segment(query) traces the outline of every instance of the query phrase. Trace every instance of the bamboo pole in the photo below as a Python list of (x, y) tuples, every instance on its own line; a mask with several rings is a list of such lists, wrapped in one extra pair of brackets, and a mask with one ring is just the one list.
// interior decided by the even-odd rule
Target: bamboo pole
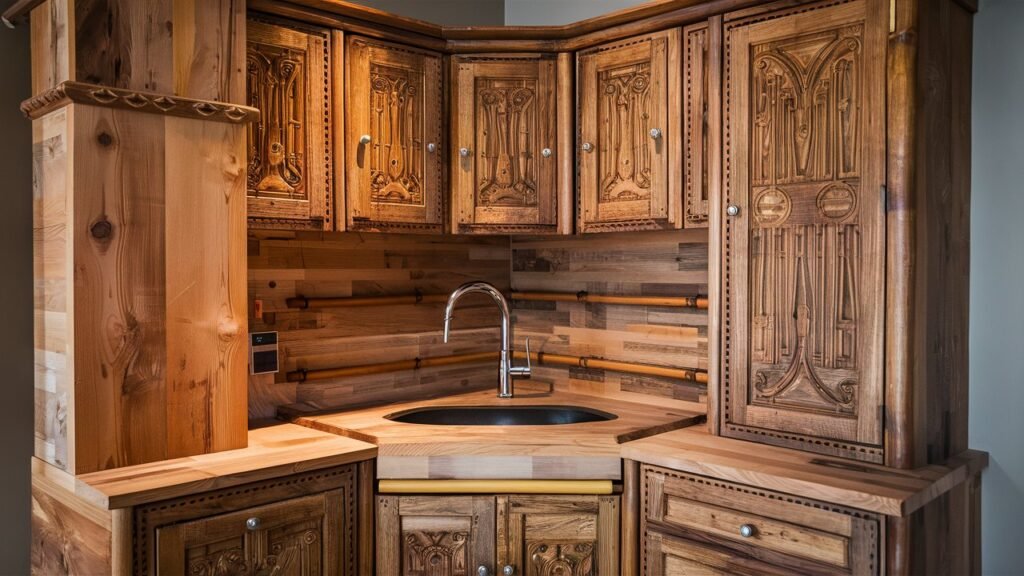
[[(369, 375), (436, 367), (498, 360), (499, 356), (498, 352), (481, 352), (474, 353), (414, 359), (327, 369), (290, 371), (285, 375), (288, 382), (298, 382)], [(627, 373), (694, 381), (706, 384), (708, 380), (707, 372), (702, 370), (638, 364), (588, 357), (531, 352), (530, 357), (531, 362), (541, 365), (573, 366), (588, 369), (599, 369)], [(514, 358), (525, 359), (525, 352), (513, 352)]]
[(707, 309), (709, 303), (707, 297), (693, 296), (672, 297), (662, 296), (638, 296), (598, 295), (583, 291), (575, 293), (540, 292), (512, 292), (512, 299), (524, 301), (582, 302), (612, 304), (675, 307), (684, 307), (702, 309)]

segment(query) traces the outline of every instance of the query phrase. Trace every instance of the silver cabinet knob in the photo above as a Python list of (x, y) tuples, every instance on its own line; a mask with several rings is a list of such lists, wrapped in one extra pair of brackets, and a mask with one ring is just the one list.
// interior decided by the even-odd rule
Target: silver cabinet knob
[(482, 565), (478, 567), (477, 572), (478, 576), (489, 576), (489, 571), (486, 566)]
[(656, 128), (652, 128), (649, 132), (651, 138), (655, 140), (659, 139), (662, 135), (662, 131), (660, 129)]
[(541, 152), (542, 157), (547, 158), (551, 156), (553, 151), (549, 148), (543, 148)]
[(592, 143), (588, 142), (584, 142), (582, 145), (582, 150), (585, 152), (591, 152), (593, 151), (593, 147)]
[(753, 525), (749, 524), (744, 524), (740, 526), (739, 532), (742, 537), (747, 538), (752, 537), (756, 533), (756, 529)]
[(510, 565), (506, 565), (503, 569), (503, 576), (513, 576), (515, 571), (514, 567)]
[(246, 528), (251, 531), (256, 530), (261, 526), (261, 522), (260, 518), (256, 517), (251, 517), (246, 520)]
[(460, 156), (464, 157), (468, 157), (470, 154), (470, 150), (464, 147), (459, 149), (459, 152)]
[(428, 143), (426, 148), (429, 153), (433, 153), (435, 152), (437, 147), (435, 143), (431, 142), (432, 143)]
[(732, 204), (727, 207), (726, 212), (729, 216), (737, 216), (740, 212), (740, 206)]
[(371, 136), (368, 134), (364, 134), (359, 138), (359, 143), (363, 145), (369, 144), (372, 140)]

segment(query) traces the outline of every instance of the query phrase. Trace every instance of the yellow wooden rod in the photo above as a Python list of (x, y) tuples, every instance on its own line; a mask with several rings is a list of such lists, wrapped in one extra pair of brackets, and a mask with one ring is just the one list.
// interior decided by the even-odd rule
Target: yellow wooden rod
[(708, 309), (708, 298), (698, 296), (684, 296), (680, 297), (658, 296), (597, 295), (582, 291), (575, 293), (540, 292), (512, 292), (512, 299), (523, 301), (555, 301), (600, 303), (611, 304), (659, 306), (668, 307), (685, 307), (701, 309)]

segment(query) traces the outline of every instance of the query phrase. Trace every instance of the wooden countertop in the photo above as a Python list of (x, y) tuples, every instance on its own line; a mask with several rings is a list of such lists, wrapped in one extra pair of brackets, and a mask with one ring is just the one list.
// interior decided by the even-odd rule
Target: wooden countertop
[(693, 427), (627, 443), (622, 446), (622, 457), (675, 470), (723, 479), (892, 516), (906, 516), (988, 466), (988, 453), (969, 450), (941, 465), (934, 465), (912, 470), (902, 470), (826, 457), (799, 451), (709, 435), (704, 427)]
[(116, 509), (278, 477), (370, 459), (376, 455), (377, 447), (360, 441), (288, 423), (273, 422), (249, 431), (249, 444), (247, 448), (113, 469), (74, 477), (33, 458), (33, 473), (46, 476), (101, 508)]
[[(556, 391), (525, 383), (517, 383), (516, 398), (500, 400), (492, 390), (330, 414), (310, 415), (294, 409), (282, 409), (281, 415), (295, 423), (378, 445), (377, 476), (382, 479), (621, 479), (620, 443), (704, 422), (705, 415), (699, 411), (658, 405), (653, 397), (650, 405), (605, 396)], [(565, 405), (587, 407), (615, 414), (618, 418), (610, 421), (551, 426), (443, 426), (400, 423), (385, 419), (386, 415), (413, 408), (428, 406), (462, 406)]]

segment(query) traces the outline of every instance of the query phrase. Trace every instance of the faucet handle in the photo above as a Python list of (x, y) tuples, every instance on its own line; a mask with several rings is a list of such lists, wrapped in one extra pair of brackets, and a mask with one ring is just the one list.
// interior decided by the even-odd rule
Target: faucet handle
[(516, 376), (527, 377), (531, 376), (532, 368), (530, 350), (530, 339), (528, 336), (525, 341), (526, 353), (526, 366), (514, 367), (510, 367), (510, 374)]

